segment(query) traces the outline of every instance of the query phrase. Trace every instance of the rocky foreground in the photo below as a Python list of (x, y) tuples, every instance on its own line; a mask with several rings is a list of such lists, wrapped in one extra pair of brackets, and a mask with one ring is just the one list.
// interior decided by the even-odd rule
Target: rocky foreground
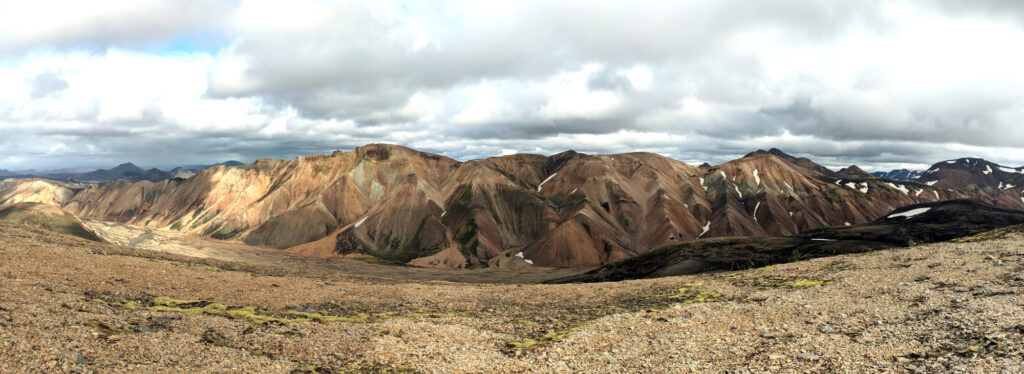
[(405, 280), (307, 271), (301, 268), (220, 262), (118, 247), (8, 224), (0, 224), (0, 372), (580, 372), (868, 372), (1024, 372), (1024, 238), (1016, 234), (984, 241), (936, 244), (818, 259), (752, 270), (610, 283), (550, 285), (504, 285)]

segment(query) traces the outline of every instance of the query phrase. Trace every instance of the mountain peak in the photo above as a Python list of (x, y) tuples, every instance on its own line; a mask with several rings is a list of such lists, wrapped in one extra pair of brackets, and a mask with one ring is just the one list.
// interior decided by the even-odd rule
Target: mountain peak
[(852, 165), (848, 167), (839, 170), (838, 174), (845, 177), (856, 178), (873, 178), (874, 176), (866, 172), (860, 168), (856, 165)]

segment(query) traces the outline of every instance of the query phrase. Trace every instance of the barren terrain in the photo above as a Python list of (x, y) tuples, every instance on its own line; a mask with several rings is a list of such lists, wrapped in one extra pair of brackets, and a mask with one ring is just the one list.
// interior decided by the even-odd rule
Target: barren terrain
[(939, 244), (819, 259), (744, 271), (608, 283), (552, 285), (459, 283), (401, 278), (406, 275), (431, 270), (370, 264), (342, 258), (369, 271), (354, 275), (328, 268), (304, 268), (306, 261), (273, 266), (180, 256), (93, 242), (9, 224), (0, 224), (0, 372), (286, 372), (297, 370), (324, 372), (626, 372), (817, 371), (1019, 372), (1024, 369), (1024, 239), (1017, 235), (985, 241)]

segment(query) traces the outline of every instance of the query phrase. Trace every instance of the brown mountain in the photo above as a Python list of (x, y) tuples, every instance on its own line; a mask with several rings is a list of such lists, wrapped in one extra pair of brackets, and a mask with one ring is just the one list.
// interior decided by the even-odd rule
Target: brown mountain
[(392, 145), (370, 145), (348, 152), (303, 157), (290, 161), (266, 159), (247, 165), (204, 169), (190, 178), (131, 183), (119, 181), (89, 186), (63, 204), (64, 209), (80, 217), (142, 225), (285, 249), (293, 253), (321, 257), (354, 252), (424, 266), (456, 267), (475, 266), (595, 266), (636, 255), (654, 247), (701, 238), (727, 236), (784, 236), (819, 227), (871, 222), (897, 207), (916, 203), (971, 197), (1002, 207), (1024, 208), (1024, 203), (1012, 191), (971, 187), (955, 189), (936, 188), (917, 183), (823, 175), (808, 159), (804, 167), (772, 153), (753, 155), (708, 168), (699, 168), (651, 153), (587, 155), (569, 151), (548, 157), (524, 154), (460, 162), (449, 158)]
[(1024, 187), (1024, 167), (1013, 168), (1000, 165), (978, 158), (963, 158), (954, 160), (943, 161), (935, 164), (922, 174), (918, 181), (935, 187), (952, 188), (971, 186), (988, 187), (1000, 189), (1021, 191)]

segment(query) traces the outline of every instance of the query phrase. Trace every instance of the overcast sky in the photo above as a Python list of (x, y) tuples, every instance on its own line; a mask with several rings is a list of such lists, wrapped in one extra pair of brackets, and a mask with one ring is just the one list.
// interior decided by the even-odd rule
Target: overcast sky
[(98, 1), (0, 0), (0, 168), (109, 167), (125, 161), (159, 167), (324, 153), (376, 142), (395, 143), (464, 160), (519, 152), (550, 154), (570, 149), (590, 153), (652, 151), (691, 163), (720, 163), (760, 148), (778, 147), (794, 155), (810, 157), (832, 168), (856, 163), (867, 169), (920, 168), (945, 159), (972, 155), (1015, 167), (1024, 163), (1024, 2), (1011, 0), (859, 1), (727, 0), (627, 2), (564, 1), (232, 1), (146, 0)]

